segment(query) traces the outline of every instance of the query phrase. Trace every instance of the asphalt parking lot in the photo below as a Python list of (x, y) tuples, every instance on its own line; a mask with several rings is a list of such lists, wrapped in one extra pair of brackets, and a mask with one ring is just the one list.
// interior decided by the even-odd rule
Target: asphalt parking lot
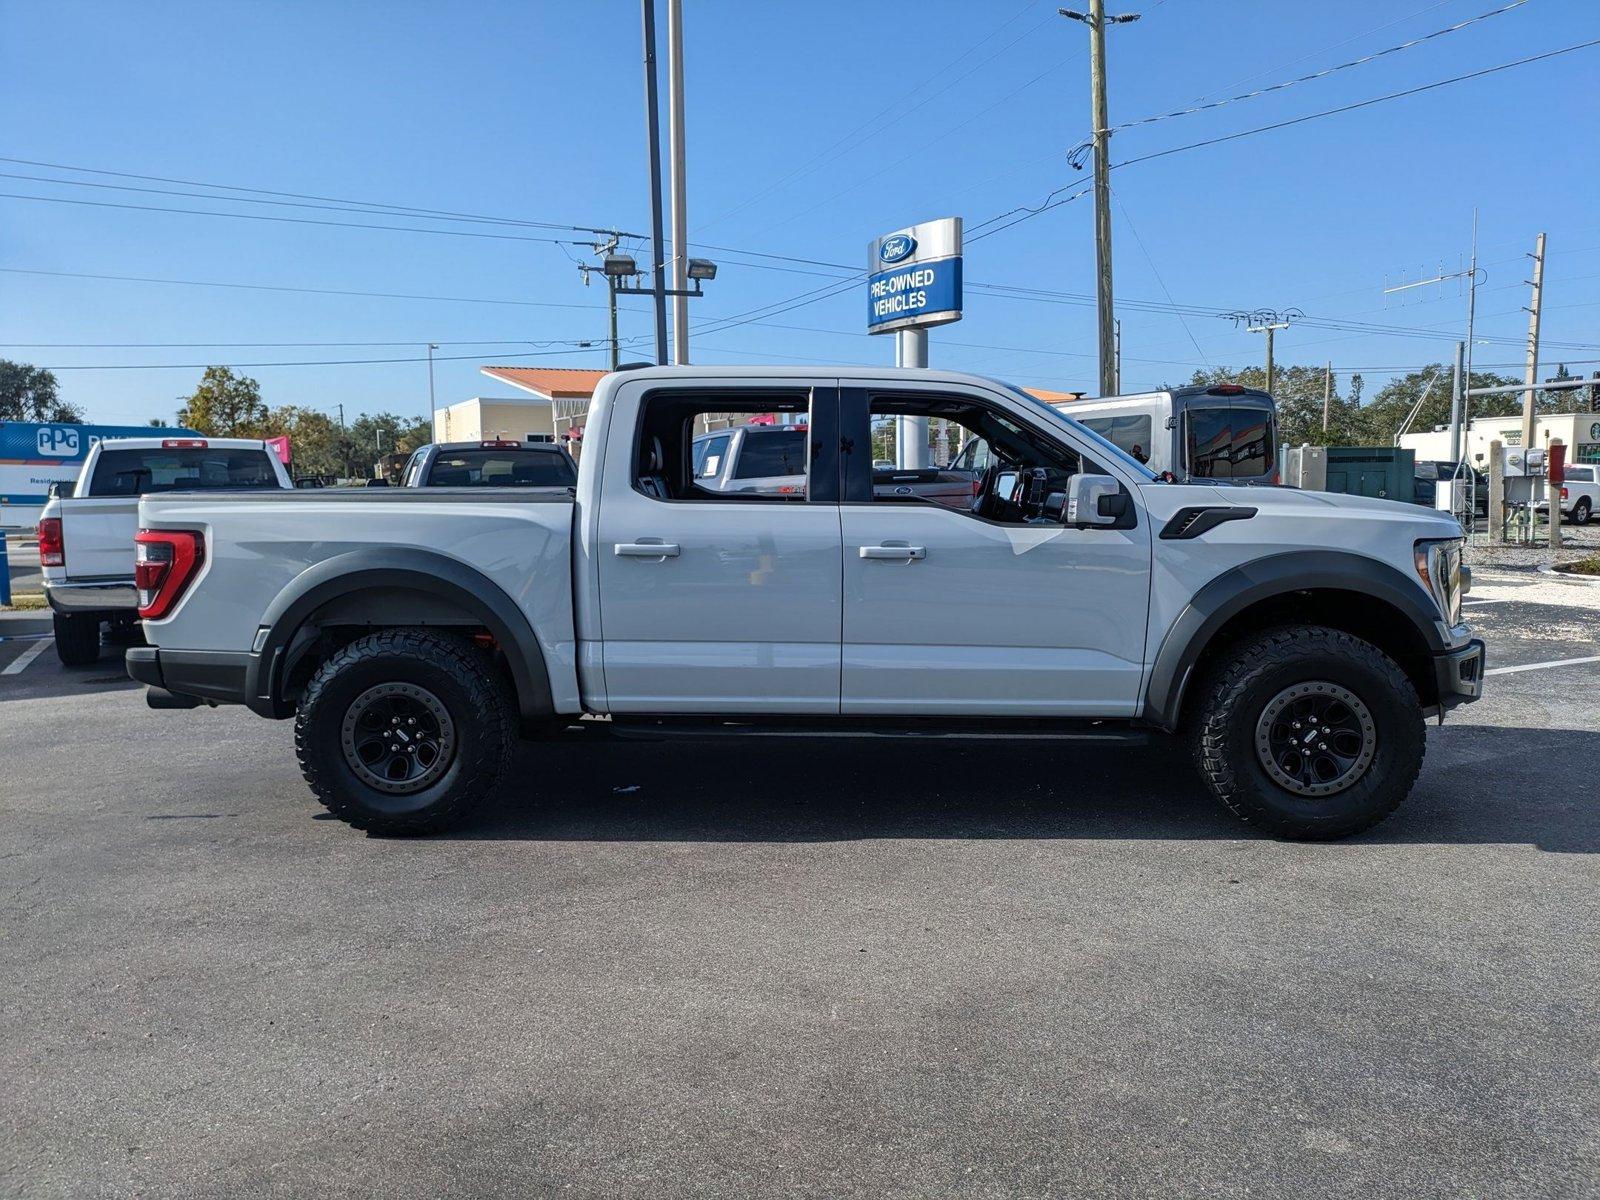
[(1424, 775), (1407, 806), (1372, 834), (1334, 845), (1290, 845), (1258, 838), (1209, 801), (1176, 751), (830, 742), (673, 744), (572, 740), (525, 749), (512, 785), (465, 831), (433, 841), (369, 839), (322, 815), (295, 770), (290, 727), (237, 711), (151, 712), (109, 651), (97, 667), (62, 669), (35, 614), (0, 619), (0, 1000), (0, 1193), (9, 1194), (749, 1196), (1581, 1196), (1600, 1190), (1600, 587), (1482, 571), (1469, 606), (1491, 650), (1488, 695), (1431, 732)]

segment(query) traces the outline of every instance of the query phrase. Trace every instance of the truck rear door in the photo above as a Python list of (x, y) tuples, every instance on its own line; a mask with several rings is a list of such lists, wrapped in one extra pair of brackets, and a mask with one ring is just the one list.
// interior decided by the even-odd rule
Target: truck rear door
[[(831, 381), (785, 381), (781, 388), (641, 383), (619, 390), (606, 442), (596, 548), (603, 671), (608, 710), (618, 713), (838, 713), (840, 689), (841, 581), (836, 390)], [(705, 431), (738, 427), (754, 418), (807, 428), (803, 473), (785, 491), (721, 491), (696, 480), (695, 457), (707, 475)]]

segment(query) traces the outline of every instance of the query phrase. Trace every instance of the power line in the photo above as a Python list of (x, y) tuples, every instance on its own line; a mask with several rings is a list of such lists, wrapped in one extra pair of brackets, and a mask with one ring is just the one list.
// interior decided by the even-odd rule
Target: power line
[(219, 281), (208, 281), (0, 267), (0, 272), (25, 275), (178, 286), (186, 286), (348, 297), (393, 299), (506, 306), (552, 308), (602, 312), (606, 306), (510, 299), (403, 293), (395, 293), (282, 285), (272, 285)]
[(394, 210), (394, 214), (468, 220), (608, 235), (615, 233), (624, 238), (642, 238), (643, 235), (597, 228), (541, 221), (390, 204), (383, 202), (345, 199), (335, 197), (217, 183), (40, 161), (0, 155), (0, 162), (153, 182), (169, 183), (215, 190), (245, 192), (260, 195), (328, 202), (361, 208)]
[[(241, 369), (254, 369), (396, 364), (428, 362), (427, 356), (389, 358), (219, 363), (211, 362), (195, 363), (54, 365), (42, 368), (54, 372), (88, 370), (191, 370), (219, 366)], [(496, 356), (505, 359), (541, 358), (573, 354), (571, 348), (558, 351), (528, 352)], [(432, 361), (480, 361), (483, 355), (464, 355), (444, 356), (434, 355)], [(607, 339), (594, 339), (592, 349), (578, 353), (603, 351), (608, 344)], [(649, 339), (636, 335), (621, 340), (626, 343), (635, 343)]]
[(279, 216), (251, 213), (238, 213), (86, 200), (0, 192), (0, 198), (140, 211), (150, 211), (258, 221), (399, 232), (410, 232), (444, 236), (505, 240), (560, 245), (582, 245), (586, 247), (591, 243), (575, 240), (473, 231), (330, 221), (312, 218)]
[(1600, 38), (1572, 45), (1445, 79), (1271, 124), (1199, 141), (1131, 158), (1112, 165), (1117, 168), (1145, 162), (1190, 150), (1223, 143), (1328, 117), (1415, 95), (1449, 85), (1482, 77), (1600, 45)]
[(894, 125), (1022, 40), (1050, 19), (1048, 15), (1022, 35), (973, 67), (880, 126), (878, 122), (898, 108), (929, 81), (939, 79), (980, 47), (993, 39), (1036, 5), (1037, 0), (1028, 0), (1022, 7), (987, 36), (972, 44), (937, 71), (923, 73), (923, 84), (902, 95), (871, 118), (855, 126), (801, 165), (700, 226), (703, 231), (746, 209), (785, 184), (802, 177), (853, 149), (867, 138), (856, 139), (864, 130), (869, 139)]
[[(1458, 22), (1450, 26), (1312, 73), (1236, 95), (1115, 125), (1107, 132), (1114, 133), (1198, 113), (1253, 99), (1327, 77), (1342, 71), (1361, 66), (1453, 33), (1525, 5), (1529, 0), (1513, 0), (1501, 7)], [(1081, 170), (1083, 154), (1093, 143), (1086, 140), (1068, 153), (1068, 162)]]

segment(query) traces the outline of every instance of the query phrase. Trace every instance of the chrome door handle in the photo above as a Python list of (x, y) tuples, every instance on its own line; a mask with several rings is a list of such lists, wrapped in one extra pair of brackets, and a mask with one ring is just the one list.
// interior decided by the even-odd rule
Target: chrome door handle
[(614, 545), (614, 552), (617, 557), (629, 557), (662, 559), (678, 557), (681, 552), (679, 544), (669, 543), (619, 543)]
[(859, 546), (859, 557), (863, 559), (902, 561), (908, 562), (925, 559), (926, 555), (926, 548), (919, 546), (893, 545)]

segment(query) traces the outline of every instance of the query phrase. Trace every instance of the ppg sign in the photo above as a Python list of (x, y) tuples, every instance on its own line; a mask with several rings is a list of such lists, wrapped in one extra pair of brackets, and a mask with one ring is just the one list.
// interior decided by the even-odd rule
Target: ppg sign
[(80, 452), (80, 430), (70, 426), (47, 425), (37, 428), (37, 450), (40, 455), (55, 457), (76, 457)]

